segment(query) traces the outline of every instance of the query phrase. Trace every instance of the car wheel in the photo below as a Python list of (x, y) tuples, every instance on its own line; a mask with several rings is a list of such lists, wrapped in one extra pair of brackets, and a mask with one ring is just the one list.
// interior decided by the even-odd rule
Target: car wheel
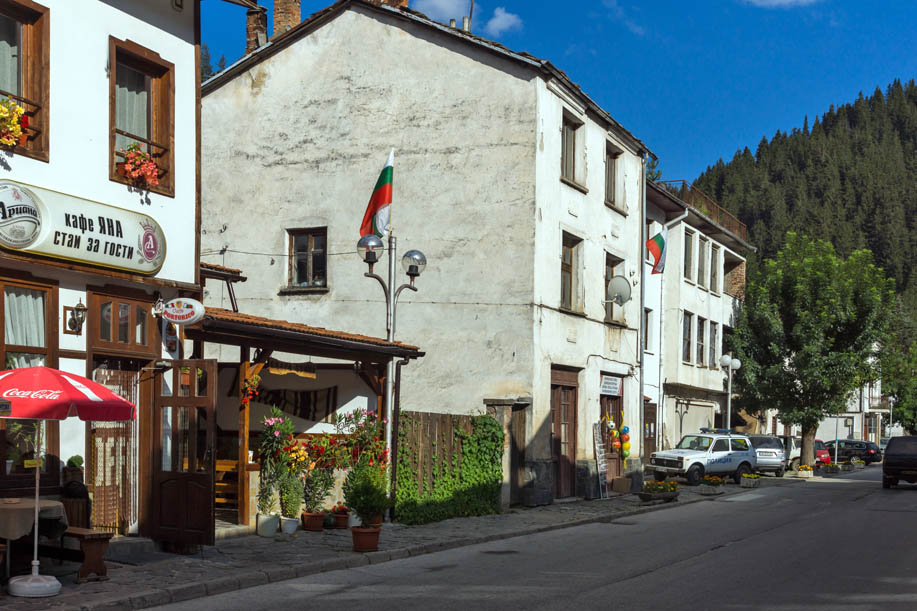
[(690, 468), (685, 475), (688, 485), (693, 486), (698, 486), (703, 476), (703, 470), (700, 466), (696, 465)]
[(750, 466), (746, 463), (742, 463), (736, 470), (733, 477), (736, 484), (740, 484), (743, 474), (747, 474), (751, 472)]
[(884, 489), (888, 489), (891, 487), (891, 483), (890, 479), (883, 477), (882, 480), (882, 488)]
[(663, 472), (655, 471), (654, 474), (654, 479), (659, 482), (664, 481), (666, 478), (667, 474)]
[(775, 472), (775, 476), (779, 478), (784, 476), (785, 470), (785, 469), (781, 467), (776, 471)]
[(800, 459), (798, 458), (794, 458), (790, 463), (790, 469), (797, 472), (800, 465)]

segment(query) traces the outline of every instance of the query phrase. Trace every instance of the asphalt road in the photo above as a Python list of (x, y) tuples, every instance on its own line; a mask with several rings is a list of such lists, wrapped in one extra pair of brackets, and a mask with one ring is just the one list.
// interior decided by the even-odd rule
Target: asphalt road
[(163, 607), (171, 610), (216, 609), (242, 611), (315, 608), (344, 609), (687, 609), (864, 610), (917, 609), (917, 485), (881, 490), (881, 467), (877, 464), (865, 470), (819, 482), (814, 480), (788, 486), (761, 488), (741, 494), (602, 523), (484, 544), (349, 570), (326, 573)]

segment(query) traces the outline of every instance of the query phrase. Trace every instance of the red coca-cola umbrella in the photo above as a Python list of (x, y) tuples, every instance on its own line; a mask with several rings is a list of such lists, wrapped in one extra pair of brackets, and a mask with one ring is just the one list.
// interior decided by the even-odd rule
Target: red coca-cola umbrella
[[(45, 367), (30, 367), (0, 372), (0, 417), (20, 419), (62, 420), (70, 416), (78, 416), (81, 420), (110, 421), (133, 420), (136, 416), (136, 406), (102, 385), (81, 376)], [(38, 546), (39, 479), (41, 465), (40, 456), (42, 426), (37, 428), (36, 448), (34, 553), (31, 575), (11, 578), (7, 587), (12, 595), (31, 597), (52, 596), (59, 592), (61, 585), (53, 576), (39, 575)]]

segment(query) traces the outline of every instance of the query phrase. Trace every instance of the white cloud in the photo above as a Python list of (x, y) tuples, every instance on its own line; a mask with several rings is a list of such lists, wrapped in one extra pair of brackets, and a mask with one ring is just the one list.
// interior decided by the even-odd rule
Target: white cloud
[(746, 4), (750, 4), (762, 8), (792, 8), (810, 5), (820, 1), (818, 0), (743, 0)]
[(645, 29), (629, 17), (622, 6), (615, 0), (603, 0), (604, 6), (610, 10), (613, 19), (622, 23), (634, 35), (642, 37), (645, 33)]
[(484, 27), (484, 31), (487, 35), (495, 38), (507, 31), (521, 29), (523, 24), (522, 19), (516, 14), (507, 12), (504, 7), (498, 7), (494, 10), (494, 14)]
[(450, 19), (456, 19), (460, 24), (462, 16), (467, 16), (470, 5), (469, 0), (414, 0), (411, 4), (411, 8), (423, 13), (435, 20), (446, 22)]

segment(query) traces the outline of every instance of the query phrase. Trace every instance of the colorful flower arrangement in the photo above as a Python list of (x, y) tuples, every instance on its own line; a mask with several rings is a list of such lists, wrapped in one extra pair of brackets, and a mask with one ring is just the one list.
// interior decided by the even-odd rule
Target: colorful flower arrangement
[(347, 435), (345, 455), (340, 458), (350, 465), (356, 465), (365, 454), (368, 466), (378, 466), (384, 469), (389, 465), (390, 459), (388, 450), (385, 445), (385, 425), (388, 421), (384, 419), (380, 419), (375, 412), (364, 409), (344, 414), (338, 414), (336, 421), (336, 428), (339, 434)]
[(28, 127), (28, 118), (25, 114), (24, 108), (11, 99), (7, 98), (0, 101), (0, 144), (11, 147), (19, 144), (23, 144), (21, 137), (23, 134), (22, 129)]
[(806, 471), (810, 472), (813, 471), (812, 467), (804, 464), (799, 466), (797, 470), (800, 471)]
[(705, 475), (703, 478), (703, 483), (710, 486), (725, 486), (725, 479), (721, 477), (712, 475)]
[(668, 480), (666, 481), (644, 481), (643, 488), (643, 492), (650, 493), (673, 492), (678, 491), (678, 483), (673, 480)]
[(159, 176), (160, 170), (150, 154), (143, 150), (139, 142), (134, 142), (125, 149), (119, 151), (123, 156), (125, 160), (123, 163), (123, 175), (129, 178), (139, 185), (148, 187), (159, 185)]
[(339, 515), (345, 515), (349, 513), (348, 508), (342, 503), (338, 503), (331, 508), (331, 513)]
[(761, 477), (759, 474), (751, 473), (743, 473), (742, 476), (743, 479), (750, 479), (755, 480), (753, 479), (758, 479)]
[(856, 459), (852, 461), (850, 461), (854, 464), (866, 464), (864, 460), (860, 459)]
[(242, 386), (241, 395), (242, 393), (241, 402), (242, 404), (247, 407), (252, 399), (259, 394), (258, 388), (261, 381), (260, 376), (256, 374), (245, 379)]

